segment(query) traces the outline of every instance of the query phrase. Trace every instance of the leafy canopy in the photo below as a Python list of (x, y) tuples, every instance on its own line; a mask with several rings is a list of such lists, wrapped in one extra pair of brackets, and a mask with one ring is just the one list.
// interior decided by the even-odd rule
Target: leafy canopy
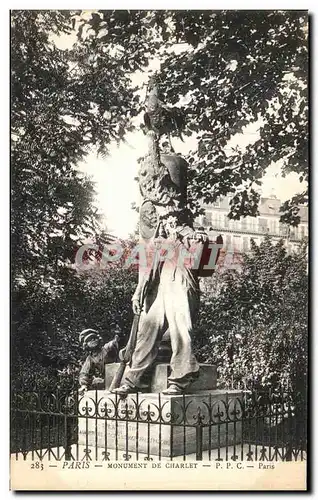
[[(97, 210), (93, 206), (94, 192), (92, 182), (79, 173), (76, 166), (93, 146), (104, 155), (110, 142), (123, 140), (126, 133), (136, 127), (136, 118), (142, 109), (140, 93), (142, 84), (133, 85), (136, 75), (146, 70), (152, 60), (160, 59), (161, 90), (166, 103), (176, 104), (184, 97), (187, 124), (186, 135), (196, 134), (198, 148), (190, 153), (189, 198), (193, 209), (199, 212), (201, 202), (213, 202), (219, 195), (232, 194), (230, 214), (232, 218), (257, 214), (259, 195), (256, 188), (272, 161), (283, 160), (283, 173), (296, 172), (305, 185), (308, 177), (307, 74), (307, 13), (294, 11), (13, 11), (12, 16), (12, 228), (14, 252), (13, 267), (17, 276), (29, 278), (36, 266), (46, 275), (73, 258), (74, 248), (86, 237), (95, 233), (98, 226)], [(224, 149), (229, 140), (245, 126), (254, 123), (259, 124), (259, 139), (244, 150), (234, 150), (229, 155)], [(282, 221), (294, 224), (299, 222), (297, 204), (307, 202), (307, 189), (283, 205)], [(75, 43), (68, 49), (59, 49), (53, 39), (60, 35), (74, 37)], [(186, 49), (176, 53), (178, 47)]]
[(77, 165), (94, 146), (104, 153), (112, 139), (119, 141), (130, 127), (131, 117), (135, 111), (131, 103), (134, 98), (128, 77), (123, 67), (110, 55), (97, 54), (84, 44), (79, 44), (68, 50), (60, 50), (53, 41), (53, 36), (72, 34), (72, 14), (67, 11), (14, 11), (11, 18), (12, 24), (11, 38), (12, 140), (12, 262), (14, 280), (43, 279), (47, 281), (54, 280), (60, 268), (73, 261), (75, 251), (84, 239), (98, 231), (98, 213), (93, 204), (94, 194), (94, 184), (77, 170)]
[[(308, 177), (307, 74), (306, 13), (294, 11), (97, 11), (88, 13), (64, 11), (13, 11), (12, 16), (11, 60), (12, 64), (12, 263), (14, 290), (13, 342), (16, 360), (33, 353), (53, 361), (54, 353), (77, 356), (73, 350), (74, 336), (87, 317), (88, 311), (94, 311), (96, 326), (102, 328), (120, 312), (126, 326), (129, 322), (127, 304), (135, 278), (117, 270), (111, 280), (78, 280), (67, 266), (74, 258), (74, 252), (85, 238), (100, 233), (97, 211), (93, 204), (94, 184), (77, 170), (77, 165), (93, 146), (104, 155), (111, 140), (119, 142), (136, 126), (136, 118), (142, 110), (141, 87), (134, 84), (138, 72), (145, 71), (153, 59), (160, 58), (162, 90), (166, 103), (177, 104), (183, 96), (187, 115), (187, 135), (195, 134), (199, 147), (188, 156), (191, 167), (189, 188), (194, 209), (199, 210), (200, 201), (211, 202), (221, 195), (232, 193), (231, 217), (257, 213), (258, 195), (256, 189), (271, 161), (284, 160), (283, 173), (296, 172), (305, 185)], [(259, 251), (255, 249), (242, 274), (226, 281), (225, 288), (212, 309), (205, 303), (211, 323), (204, 323), (205, 331), (224, 332), (220, 340), (209, 339), (209, 349), (221, 359), (239, 324), (242, 340), (233, 347), (238, 350), (230, 357), (232, 374), (238, 377), (256, 373), (254, 360), (265, 382), (279, 378), (277, 365), (282, 362), (291, 383), (301, 378), (305, 364), (306, 330), (306, 276), (302, 257), (287, 257), (282, 248), (268, 248), (268, 241)], [(229, 140), (246, 125), (258, 123), (260, 138), (243, 151), (236, 150), (227, 156), (224, 149)], [(297, 204), (307, 202), (306, 188), (303, 192), (284, 205), (283, 220), (297, 225)], [(75, 31), (78, 37), (71, 48), (61, 50), (54, 42), (54, 37), (62, 34), (72, 36)], [(113, 306), (106, 318), (105, 303)], [(70, 295), (80, 301), (70, 305)], [(173, 50), (179, 46), (187, 49), (177, 53)]]
[[(201, 202), (211, 203), (220, 195), (232, 194), (230, 217), (235, 219), (249, 215), (256, 215), (260, 196), (257, 189), (269, 165), (281, 159), (283, 176), (294, 171), (304, 185), (304, 190), (282, 206), (282, 221), (296, 225), (299, 221), (297, 205), (307, 203), (308, 156), (307, 53), (307, 13), (303, 11), (243, 11), (96, 11), (85, 16), (78, 15), (78, 36), (99, 58), (102, 53), (114, 52), (118, 64), (129, 74), (145, 70), (153, 59), (160, 59), (161, 90), (167, 104), (179, 104), (182, 97), (187, 115), (187, 135), (195, 134), (198, 142), (197, 150), (191, 152), (188, 158), (191, 164), (190, 187), (193, 208), (199, 209)], [(244, 149), (235, 149), (227, 155), (224, 148), (232, 138), (249, 124), (257, 124), (259, 138)], [(185, 50), (175, 51), (180, 47)]]

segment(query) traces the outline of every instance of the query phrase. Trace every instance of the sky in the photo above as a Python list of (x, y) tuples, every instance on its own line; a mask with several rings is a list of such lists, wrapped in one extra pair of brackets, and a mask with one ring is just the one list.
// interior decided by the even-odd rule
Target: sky
[[(92, 179), (95, 184), (96, 197), (95, 203), (102, 215), (102, 224), (107, 231), (120, 238), (126, 238), (135, 231), (139, 214), (131, 208), (133, 202), (139, 204), (140, 199), (138, 185), (134, 179), (137, 174), (139, 166), (137, 159), (145, 154), (147, 150), (146, 137), (138, 127), (142, 120), (142, 115), (135, 119), (137, 130), (126, 135), (126, 142), (119, 145), (115, 143), (110, 145), (109, 155), (105, 158), (100, 158), (93, 151), (87, 156), (85, 161), (78, 164), (78, 168)], [(262, 196), (267, 197), (275, 195), (279, 200), (284, 201), (303, 189), (295, 173), (282, 178), (280, 164), (279, 162), (270, 166), (262, 180), (263, 184), (260, 190)], [(250, 125), (243, 130), (243, 134), (238, 134), (231, 139), (228, 147), (238, 145), (243, 148), (258, 139), (257, 130), (261, 124), (257, 122)], [(196, 141), (194, 137), (184, 137), (184, 143), (178, 139), (172, 137), (172, 143), (176, 152), (185, 155), (191, 150), (196, 149)], [(68, 48), (76, 41), (75, 34), (54, 37), (54, 42), (61, 48)], [(146, 83), (148, 79), (148, 72), (139, 72), (133, 75), (133, 81), (134, 85)], [(159, 68), (160, 61), (156, 60), (147, 68), (153, 71)], [(187, 44), (181, 44), (173, 50), (180, 52), (189, 49)], [(145, 84), (142, 91), (145, 92)]]
[[(138, 184), (134, 179), (137, 174), (139, 166), (137, 159), (146, 153), (147, 149), (146, 139), (141, 130), (127, 135), (126, 139), (127, 143), (123, 143), (119, 147), (115, 144), (111, 146), (109, 157), (102, 159), (92, 152), (85, 161), (77, 166), (80, 170), (90, 176), (95, 183), (96, 197), (96, 205), (104, 216), (103, 221), (107, 231), (121, 238), (125, 238), (135, 231), (138, 215), (131, 207), (132, 202), (140, 203)], [(291, 174), (282, 178), (279, 162), (269, 167), (266, 174), (263, 178), (263, 184), (260, 190), (262, 196), (267, 197), (274, 195), (282, 201), (287, 200), (297, 192), (302, 191), (302, 186), (299, 182), (297, 174)], [(172, 142), (176, 151), (186, 155), (195, 145), (195, 139), (184, 137), (184, 144), (178, 139), (172, 137)], [(256, 126), (252, 126), (245, 134), (241, 134), (231, 143), (243, 146), (257, 139)]]

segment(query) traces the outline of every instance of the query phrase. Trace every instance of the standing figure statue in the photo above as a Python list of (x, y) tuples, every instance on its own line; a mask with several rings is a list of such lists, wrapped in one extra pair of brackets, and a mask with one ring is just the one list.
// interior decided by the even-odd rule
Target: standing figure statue
[[(156, 360), (161, 340), (165, 332), (169, 329), (172, 351), (172, 356), (170, 361), (171, 371), (168, 381), (169, 385), (163, 394), (181, 394), (198, 377), (199, 365), (193, 353), (192, 346), (193, 325), (197, 315), (199, 306), (199, 286), (197, 272), (182, 264), (183, 259), (178, 259), (178, 255), (182, 257), (183, 250), (189, 248), (189, 243), (196, 241), (204, 242), (205, 234), (196, 232), (190, 227), (184, 224), (175, 223), (174, 229), (170, 231), (171, 220), (166, 224), (162, 223), (162, 228), (166, 233), (166, 237), (173, 254), (173, 258), (161, 261), (149, 281), (146, 273), (140, 280), (132, 299), (133, 312), (140, 315), (143, 304), (145, 308), (138, 332), (135, 346), (130, 365), (125, 373), (124, 384), (113, 391), (123, 395), (143, 389), (142, 377), (145, 372)], [(142, 298), (147, 284), (147, 290), (144, 305)], [(147, 297), (151, 297), (151, 304), (147, 304)], [(159, 242), (162, 243), (162, 235)]]
[(150, 268), (139, 269), (139, 281), (132, 299), (132, 306), (135, 315), (141, 315), (134, 348), (129, 365), (126, 369), (122, 384), (111, 391), (123, 396), (140, 391), (144, 388), (142, 377), (156, 359), (162, 338), (165, 332), (169, 329), (172, 352), (170, 363), (171, 371), (168, 381), (168, 388), (162, 392), (171, 395), (183, 393), (192, 382), (198, 377), (199, 365), (193, 353), (192, 344), (193, 326), (198, 312), (200, 295), (198, 278), (199, 272), (185, 261), (184, 255), (189, 255), (189, 250), (194, 245), (203, 247), (209, 238), (203, 230), (195, 231), (189, 221), (189, 212), (187, 208), (187, 162), (177, 154), (161, 154), (159, 146), (161, 131), (160, 126), (155, 121), (160, 115), (154, 102), (157, 95), (156, 87), (152, 81), (151, 103), (158, 116), (154, 115), (153, 120), (149, 117), (150, 107), (147, 108), (148, 118), (152, 124), (152, 130), (148, 131), (149, 142), (148, 153), (143, 160), (139, 173), (139, 184), (143, 201), (140, 211), (140, 235), (142, 244), (156, 249)]

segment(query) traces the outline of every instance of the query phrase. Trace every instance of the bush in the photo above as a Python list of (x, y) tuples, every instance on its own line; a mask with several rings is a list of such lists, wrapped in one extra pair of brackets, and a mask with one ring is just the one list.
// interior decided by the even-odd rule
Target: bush
[(137, 281), (137, 271), (115, 267), (111, 269), (86, 271), (79, 273), (70, 270), (64, 284), (56, 289), (45, 287), (37, 282), (30, 282), (13, 291), (12, 352), (12, 386), (34, 386), (37, 379), (38, 385), (47, 385), (47, 380), (55, 380), (56, 384), (68, 377), (76, 377), (80, 366), (85, 357), (78, 342), (79, 332), (85, 328), (94, 328), (101, 333), (105, 342), (112, 340), (114, 324), (118, 325), (121, 332), (120, 343), (124, 347), (129, 334), (132, 319), (131, 300)]
[(246, 386), (274, 388), (283, 385), (294, 391), (303, 391), (306, 385), (307, 371), (307, 313), (308, 291), (307, 258), (305, 243), (296, 254), (287, 255), (282, 241), (275, 245), (267, 237), (258, 247), (254, 242), (250, 254), (243, 257), (241, 270), (227, 271), (218, 278), (220, 285), (216, 288), (214, 279), (204, 286), (206, 290), (202, 295), (202, 305), (197, 328), (196, 348), (198, 357), (203, 361), (218, 364), (219, 385), (236, 384), (242, 382)]

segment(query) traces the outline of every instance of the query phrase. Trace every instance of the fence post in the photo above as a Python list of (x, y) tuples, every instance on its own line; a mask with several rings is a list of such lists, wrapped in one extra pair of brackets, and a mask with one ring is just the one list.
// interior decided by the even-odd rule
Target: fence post
[(197, 418), (196, 433), (196, 460), (198, 461), (202, 461), (203, 445), (203, 428), (202, 421), (203, 423), (203, 418), (201, 414), (201, 410), (199, 407), (198, 412)]
[(64, 443), (65, 457), (65, 461), (69, 461), (72, 460), (71, 447), (71, 418), (66, 415), (64, 415)]
[(288, 442), (286, 446), (286, 450), (285, 459), (287, 461), (292, 461), (293, 453), (293, 440), (292, 419), (293, 417), (290, 405), (290, 401), (288, 401), (288, 414), (287, 412), (288, 418), (287, 416), (288, 427), (287, 432)]
[(72, 421), (73, 419), (70, 411), (69, 410), (69, 403), (68, 398), (69, 397), (65, 396), (64, 407), (64, 445), (65, 457), (65, 461), (69, 461), (73, 459), (72, 456), (71, 450), (72, 436)]

